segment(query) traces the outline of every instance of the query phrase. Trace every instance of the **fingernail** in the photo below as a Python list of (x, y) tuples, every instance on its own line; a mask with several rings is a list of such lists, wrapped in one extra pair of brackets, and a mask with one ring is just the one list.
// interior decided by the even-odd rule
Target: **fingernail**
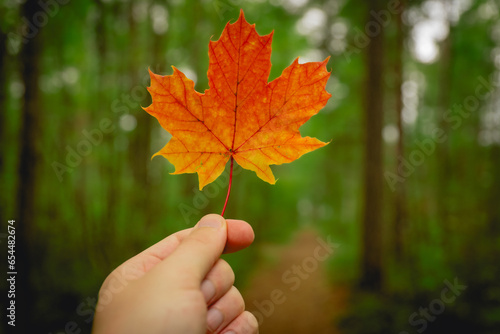
[(206, 303), (207, 302), (211, 300), (215, 294), (215, 287), (213, 283), (209, 280), (205, 279), (201, 284), (201, 286), (200, 288), (205, 298)]
[(207, 327), (208, 327), (210, 331), (214, 331), (220, 326), (223, 321), (223, 315), (220, 310), (219, 310), (215, 308), (211, 308), (207, 313)]
[(235, 334), (237, 333), (231, 330), (224, 333), (225, 334)]
[(215, 215), (210, 215), (203, 217), (197, 225), (197, 227), (205, 227), (220, 228), (222, 225), (222, 217), (219, 217)]

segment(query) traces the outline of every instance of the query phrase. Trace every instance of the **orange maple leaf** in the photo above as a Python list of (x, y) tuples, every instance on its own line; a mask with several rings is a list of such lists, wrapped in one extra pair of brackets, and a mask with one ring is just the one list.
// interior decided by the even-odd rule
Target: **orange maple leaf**
[(227, 24), (218, 41), (210, 41), (208, 79), (210, 88), (202, 94), (194, 90), (194, 82), (173, 66), (173, 75), (162, 76), (150, 72), (151, 86), (147, 88), (152, 97), (152, 104), (144, 110), (157, 118), (162, 127), (172, 135), (171, 140), (155, 155), (162, 155), (176, 167), (173, 174), (198, 173), (200, 191), (206, 185), (214, 181), (224, 170), (226, 164), (231, 157), (231, 168), (233, 159), (242, 167), (256, 172), (257, 177), (274, 185), (275, 179), (269, 166), (291, 162), (303, 155), (327, 144), (315, 138), (300, 136), (299, 127), (320, 110), (331, 96), (324, 88), (331, 73), (325, 69), (329, 58), (323, 61), (299, 64), (297, 59), (276, 79), (267, 84), (271, 66), (271, 46), (272, 34), (261, 36), (255, 31), (255, 24), (251, 25), (246, 21), (242, 10), (236, 23)]

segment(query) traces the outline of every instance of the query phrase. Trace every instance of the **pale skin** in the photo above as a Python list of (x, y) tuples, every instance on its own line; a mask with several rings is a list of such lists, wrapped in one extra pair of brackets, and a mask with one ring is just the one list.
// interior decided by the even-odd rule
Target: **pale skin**
[(183, 230), (173, 234), (123, 263), (106, 278), (99, 293), (99, 299), (94, 319), (93, 334), (137, 334), (194, 333), (249, 334), (258, 333), (258, 324), (256, 319), (250, 312), (246, 311), (244, 301), (238, 289), (233, 286), (235, 275), (229, 264), (220, 258), (220, 254), (235, 252), (248, 246), (253, 242), (254, 234), (250, 224), (239, 220), (226, 220), (219, 215), (211, 214), (202, 218), (194, 228)]

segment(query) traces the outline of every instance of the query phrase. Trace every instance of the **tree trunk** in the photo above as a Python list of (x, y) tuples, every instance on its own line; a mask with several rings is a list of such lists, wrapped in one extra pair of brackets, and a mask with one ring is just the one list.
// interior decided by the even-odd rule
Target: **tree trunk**
[[(365, 160), (364, 183), (364, 206), (362, 231), (362, 266), (360, 286), (369, 291), (379, 291), (382, 284), (382, 259), (381, 236), (382, 203), (383, 181), (382, 139), (381, 135), (383, 120), (383, 42), (384, 36), (382, 26), (379, 33), (371, 39), (366, 55), (366, 62), (367, 70), (365, 104)], [(381, 6), (380, 0), (370, 0), (367, 19), (371, 21), (370, 11), (379, 11)]]
[[(445, 200), (450, 197), (449, 192), (449, 186), (450, 182), (453, 178), (453, 174), (455, 169), (451, 161), (450, 146), (451, 139), (450, 126), (446, 119), (445, 114), (450, 107), (450, 93), (452, 90), (452, 81), (453, 75), (452, 71), (453, 65), (452, 46), (453, 28), (450, 24), (450, 30), (448, 35), (441, 45), (438, 105), (437, 122), (448, 140), (437, 145), (436, 156), (437, 184), (435, 196), (437, 207), (438, 220), (442, 228), (441, 235), (442, 235), (441, 246), (450, 249), (450, 238), (453, 234), (453, 230), (450, 225), (449, 219), (449, 203)], [(451, 11), (450, 6), (446, 1), (442, 0), (448, 13)], [(447, 252), (447, 258), (453, 258), (453, 252)]]
[[(148, 165), (151, 159), (150, 150), (150, 143), (152, 123), (152, 117), (141, 109), (140, 106), (147, 106), (148, 104), (144, 98), (142, 101), (134, 100), (134, 104), (137, 104), (137, 110), (131, 110), (131, 114), (136, 115), (137, 125), (130, 135), (130, 146), (128, 152), (129, 163), (131, 167), (134, 178), (136, 184), (134, 188), (136, 189), (132, 199), (134, 206), (144, 213), (144, 222), (145, 227), (150, 226), (152, 215), (150, 211), (151, 197), (150, 185), (148, 177)], [(148, 74), (146, 69), (140, 68), (140, 47), (132, 49), (129, 55), (129, 73), (132, 88), (143, 84), (141, 77)], [(133, 6), (130, 2), (128, 15), (129, 27), (129, 36), (131, 45), (140, 46), (140, 40), (136, 23), (133, 17)], [(154, 70), (152, 63), (150, 66)]]
[[(7, 56), (7, 35), (0, 30), (0, 111), (1, 109), (0, 116), (0, 124), (1, 128), (0, 135), (4, 135), (5, 133), (4, 129), (5, 125), (6, 114), (4, 110), (6, 99), (6, 76), (7, 76), (5, 63)], [(3, 153), (0, 157), (0, 168), (2, 168), (3, 164), (2, 162), (4, 157), (3, 158)], [(5, 145), (3, 139), (1, 145)], [(4, 152), (4, 150), (1, 151)]]
[[(101, 218), (102, 220), (98, 227), (101, 231), (101, 234), (96, 242), (95, 246), (101, 256), (102, 264), (106, 270), (110, 269), (111, 265), (107, 250), (109, 240), (113, 240), (115, 233), (116, 219), (116, 208), (120, 192), (118, 188), (119, 186), (118, 182), (119, 172), (117, 166), (119, 159), (118, 154), (114, 153), (114, 158), (108, 159), (103, 161), (102, 179), (107, 181), (103, 187), (106, 191), (106, 212)], [(99, 18), (95, 27), (95, 32), (99, 67), (98, 72), (99, 78), (96, 91), (96, 106), (104, 105), (108, 101), (106, 95), (109, 88), (105, 85), (104, 74), (108, 69), (107, 67), (109, 62), (108, 55), (108, 46), (109, 40), (107, 37), (107, 19), (108, 11), (107, 4), (101, 0), (95, 0), (96, 5)], [(106, 143), (108, 152), (113, 152), (114, 139), (111, 139)], [(116, 136), (116, 131), (109, 135)]]
[[(16, 269), (18, 273), (16, 281), (16, 329), (21, 333), (36, 332), (36, 324), (31, 317), (35, 315), (34, 301), (38, 300), (36, 293), (31, 284), (33, 270), (32, 265), (37, 261), (33, 261), (35, 238), (34, 240), (36, 215), (35, 210), (36, 188), (36, 173), (39, 163), (39, 156), (37, 142), (41, 136), (39, 127), (40, 117), (38, 80), (39, 82), (39, 63), (41, 46), (40, 32), (28, 40), (21, 50), (20, 58), (22, 69), (22, 80), (25, 88), (24, 101), (21, 113), (21, 121), (19, 142), (20, 142), (19, 178), (17, 198), (16, 233)], [(25, 2), (22, 8), (22, 15), (30, 21), (37, 12), (42, 11), (39, 5), (38, 1), (33, 0)]]
[[(396, 17), (397, 28), (395, 70), (396, 106), (396, 120), (398, 132), (398, 140), (396, 146), (396, 157), (404, 157), (404, 134), (402, 122), (403, 98), (402, 94), (403, 76), (402, 60), (404, 51), (404, 44), (405, 34), (402, 19), (405, 4), (403, 0), (400, 6), (400, 12)], [(403, 234), (406, 226), (406, 206), (404, 182), (397, 182), (395, 189), (395, 209), (394, 232), (394, 250), (396, 261), (401, 262), (404, 257), (404, 238)], [(403, 168), (403, 159), (397, 159), (396, 168), (399, 179), (405, 179), (402, 174)]]
[[(0, 152), (3, 152), (0, 155), (0, 180), (1, 184), (4, 184), (5, 172), (6, 169), (5, 164), (5, 156), (7, 141), (6, 135), (7, 129), (7, 120), (5, 106), (6, 108), (6, 79), (7, 75), (6, 66), (7, 51), (6, 47), (7, 39), (7, 35), (0, 30)], [(8, 220), (7, 213), (6, 202), (7, 194), (0, 194), (0, 218), (3, 223), (7, 218)]]
[[(491, 240), (498, 240), (500, 237), (500, 209), (498, 204), (498, 200), (500, 197), (500, 175), (498, 172), (500, 169), (500, 145), (493, 145), (490, 150), (490, 154), (492, 166), (493, 174), (493, 179), (488, 200), (488, 206), (487, 213), (489, 225), (488, 233), (489, 233)], [(499, 248), (497, 241), (497, 253)]]

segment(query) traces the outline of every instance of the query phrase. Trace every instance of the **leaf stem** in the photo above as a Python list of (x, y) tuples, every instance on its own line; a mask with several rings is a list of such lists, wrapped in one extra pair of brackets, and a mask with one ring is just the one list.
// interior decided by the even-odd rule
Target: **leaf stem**
[(234, 160), (232, 154), (231, 157), (230, 174), (229, 181), (228, 190), (226, 198), (223, 209), (221, 215), (221, 216), (225, 216), (224, 215), (228, 201), (230, 194), (232, 182), (233, 170), (233, 166)]

